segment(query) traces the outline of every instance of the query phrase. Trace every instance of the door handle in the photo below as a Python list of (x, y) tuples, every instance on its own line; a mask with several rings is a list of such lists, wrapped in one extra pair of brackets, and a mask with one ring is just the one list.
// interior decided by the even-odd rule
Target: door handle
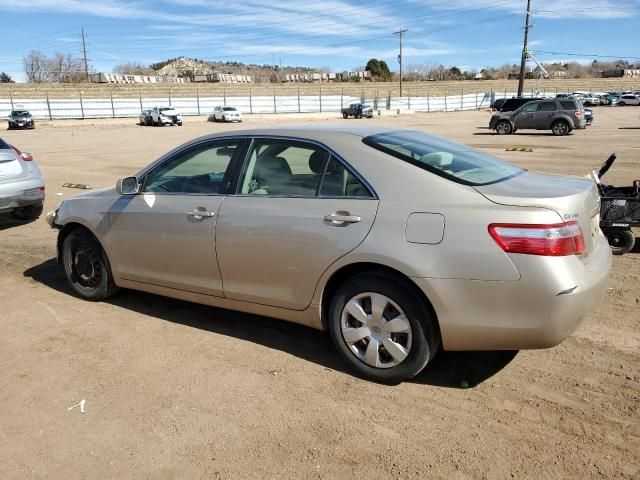
[(215, 212), (209, 211), (202, 207), (201, 207), (196, 208), (196, 209), (188, 211), (188, 215), (193, 217), (197, 220), (201, 220), (206, 217), (213, 217), (215, 214)]
[(324, 215), (324, 221), (329, 222), (335, 225), (344, 225), (361, 222), (361, 217), (349, 214), (349, 212), (336, 212), (329, 215)]

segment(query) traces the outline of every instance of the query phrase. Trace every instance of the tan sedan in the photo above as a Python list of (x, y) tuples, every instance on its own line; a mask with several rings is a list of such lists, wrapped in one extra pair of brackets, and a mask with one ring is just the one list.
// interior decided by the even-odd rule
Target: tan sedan
[(599, 228), (599, 194), (590, 180), (533, 174), (471, 148), (419, 132), (384, 128), (289, 128), (238, 131), (203, 137), (176, 148), (134, 176), (120, 180), (115, 188), (87, 193), (63, 202), (56, 211), (48, 214), (49, 224), (59, 229), (58, 256), (72, 288), (85, 299), (102, 300), (123, 287), (278, 318), (329, 331), (339, 353), (359, 374), (377, 381), (393, 383), (410, 378), (422, 370), (440, 347), (449, 350), (542, 348), (556, 345), (573, 332), (579, 322), (596, 308), (606, 288), (611, 265), (610, 249)]

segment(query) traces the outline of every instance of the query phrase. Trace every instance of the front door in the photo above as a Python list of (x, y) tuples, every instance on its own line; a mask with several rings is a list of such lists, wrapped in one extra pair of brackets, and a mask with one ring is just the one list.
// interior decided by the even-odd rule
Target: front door
[(515, 125), (516, 129), (536, 129), (536, 113), (538, 109), (538, 103), (530, 103), (523, 106), (517, 115), (516, 114)]
[(230, 174), (232, 160), (241, 140), (217, 140), (198, 144), (178, 152), (151, 170), (141, 180), (142, 193), (134, 196), (121, 196), (109, 211), (110, 227), (106, 239), (111, 255), (115, 273), (124, 279), (206, 294), (222, 296), (222, 282), (216, 258), (215, 231), (216, 220)]
[(536, 113), (536, 128), (542, 130), (547, 130), (551, 128), (551, 125), (560, 112), (557, 108), (556, 100), (547, 100), (549, 101), (540, 102), (538, 109)]
[(316, 286), (322, 274), (334, 262), (355, 248), (364, 240), (374, 221), (378, 203), (373, 194), (341, 161), (321, 147), (310, 143), (289, 140), (261, 138), (253, 141), (237, 190), (238, 194), (227, 197), (220, 210), (216, 232), (218, 256), (226, 297), (239, 300), (298, 310), (305, 309), (310, 303)]

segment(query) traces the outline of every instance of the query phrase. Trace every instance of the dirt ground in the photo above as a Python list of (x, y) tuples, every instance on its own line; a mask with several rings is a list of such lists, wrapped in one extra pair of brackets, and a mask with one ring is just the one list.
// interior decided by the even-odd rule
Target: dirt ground
[[(337, 357), (326, 333), (283, 322), (127, 291), (104, 303), (89, 303), (73, 296), (54, 260), (56, 231), (49, 229), (43, 218), (24, 226), (0, 214), (0, 479), (190, 478), (323, 479), (380, 478), (507, 479), (640, 479), (640, 249), (615, 259), (610, 289), (596, 314), (560, 346), (547, 350), (513, 352), (443, 353), (416, 379), (391, 388), (355, 378)], [(613, 150), (620, 157), (606, 178), (610, 184), (629, 184), (640, 175), (640, 108), (595, 108), (595, 125), (560, 139), (539, 131), (498, 138), (487, 130), (488, 112), (421, 114), (347, 121), (409, 127), (445, 135), (534, 170), (582, 175), (599, 166)], [(42, 124), (34, 131), (2, 131), (2, 138), (34, 154), (47, 181), (46, 210), (81, 192), (60, 187), (66, 181), (91, 184), (95, 188), (114, 185), (117, 178), (132, 174), (165, 151), (195, 136), (242, 126), (206, 123), (203, 118), (187, 118), (182, 128), (137, 127), (134, 120)], [(347, 123), (339, 118), (264, 117), (247, 118), (243, 126), (301, 123)], [(530, 145), (535, 152), (504, 152), (507, 145)], [(85, 413), (70, 407), (85, 399)]]

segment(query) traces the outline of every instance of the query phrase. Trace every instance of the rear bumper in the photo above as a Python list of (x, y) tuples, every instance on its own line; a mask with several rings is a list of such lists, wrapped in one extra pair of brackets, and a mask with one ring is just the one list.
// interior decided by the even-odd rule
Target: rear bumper
[(600, 235), (596, 245), (587, 259), (580, 260), (576, 257), (540, 257), (525, 255), (510, 255), (521, 274), (521, 280), (509, 282), (497, 282), (450, 279), (414, 279), (432, 302), (438, 318), (442, 336), (443, 346), (446, 350), (509, 350), (547, 348), (557, 345), (574, 332), (583, 320), (595, 311), (606, 291), (612, 262), (610, 249), (604, 236)]
[(45, 196), (44, 191), (40, 190), (44, 188), (44, 182), (40, 179), (28, 179), (26, 180), (18, 180), (15, 182), (4, 185), (0, 185), (0, 213), (11, 211), (17, 208), (32, 205), (43, 204)]

